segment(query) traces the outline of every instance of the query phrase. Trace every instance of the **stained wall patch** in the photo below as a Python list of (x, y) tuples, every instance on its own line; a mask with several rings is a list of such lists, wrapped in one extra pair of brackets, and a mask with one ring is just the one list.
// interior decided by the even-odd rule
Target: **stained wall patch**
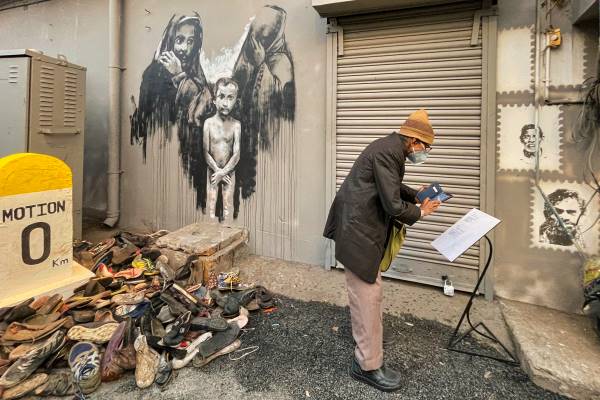
[(506, 92), (527, 91), (532, 89), (534, 74), (534, 50), (535, 38), (533, 26), (507, 29), (498, 31), (497, 57), (498, 55), (497, 66), (497, 92)]

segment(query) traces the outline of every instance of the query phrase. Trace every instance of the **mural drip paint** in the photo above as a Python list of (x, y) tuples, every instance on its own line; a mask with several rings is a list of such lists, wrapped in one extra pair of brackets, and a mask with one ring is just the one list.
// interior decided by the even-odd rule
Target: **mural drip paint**
[[(211, 61), (202, 50), (203, 30), (199, 16), (173, 16), (167, 26), (151, 63), (143, 73), (138, 105), (131, 117), (131, 143), (141, 145), (145, 163), (152, 154), (151, 166), (157, 201), (155, 220), (168, 225), (173, 224), (158, 215), (170, 195), (174, 182), (183, 186), (177, 194), (188, 198), (177, 200), (178, 207), (186, 209), (177, 211), (177, 221), (182, 224), (197, 221), (197, 213), (187, 210), (192, 196), (195, 209), (221, 222), (241, 215), (262, 254), (286, 257), (291, 256), (291, 244), (295, 219), (295, 90), (293, 60), (285, 38), (286, 12), (278, 6), (265, 6), (245, 29), (237, 45), (230, 49), (221, 48), (221, 54)], [(179, 160), (172, 160), (173, 143), (177, 143)], [(187, 185), (176, 177), (168, 180), (174, 174), (182, 173), (187, 179)], [(193, 190), (193, 196), (188, 193), (189, 187)]]
[(291, 238), (293, 222), (295, 174), (294, 135), (295, 101), (295, 90), (293, 60), (285, 38), (286, 12), (277, 6), (266, 6), (252, 22), (246, 39), (234, 68), (233, 77), (239, 84), (242, 115), (242, 149), (240, 161), (239, 178), (236, 183), (234, 205), (236, 218), (241, 200), (248, 200), (256, 191), (257, 197), (256, 201), (248, 204), (249, 212), (245, 219), (245, 225), (249, 227), (259, 227), (255, 234), (257, 248), (265, 255), (270, 245), (262, 243), (261, 238), (264, 234), (269, 242), (276, 241), (278, 250), (274, 254), (288, 254), (291, 250), (285, 248), (285, 238)]
[[(200, 54), (203, 38), (202, 24), (199, 16), (196, 12), (193, 16), (183, 16), (173, 15), (164, 32), (151, 63), (143, 73), (139, 96), (139, 103), (131, 118), (131, 143), (140, 143), (146, 160), (148, 141), (154, 135), (159, 136), (163, 145), (172, 138), (172, 131), (178, 132), (179, 148), (183, 170), (188, 175), (190, 182), (199, 194), (197, 198), (198, 206), (205, 208), (206, 190), (206, 176), (193, 173), (204, 161), (202, 156), (201, 137), (197, 132), (206, 116), (212, 111), (212, 93), (204, 74), (200, 60)], [(190, 119), (190, 109), (192, 105), (196, 113), (196, 120)]]
[[(599, 241), (599, 232), (594, 220), (598, 213), (598, 200), (592, 197), (594, 193), (594, 189), (584, 184), (568, 181), (541, 181), (540, 185), (546, 194), (550, 202), (563, 220), (572, 237), (588, 254), (597, 254)], [(532, 246), (542, 248), (568, 251), (573, 252), (577, 250), (574, 243), (562, 228), (549, 205), (545, 203), (542, 197), (532, 184), (533, 195)]]

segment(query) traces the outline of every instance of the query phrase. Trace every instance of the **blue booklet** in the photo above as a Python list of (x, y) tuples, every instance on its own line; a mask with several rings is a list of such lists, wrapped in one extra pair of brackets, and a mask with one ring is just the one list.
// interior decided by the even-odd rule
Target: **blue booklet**
[(421, 203), (427, 198), (434, 200), (439, 200), (440, 202), (444, 202), (448, 200), (454, 196), (445, 192), (444, 192), (439, 183), (434, 182), (430, 185), (424, 190), (417, 194), (417, 198)]

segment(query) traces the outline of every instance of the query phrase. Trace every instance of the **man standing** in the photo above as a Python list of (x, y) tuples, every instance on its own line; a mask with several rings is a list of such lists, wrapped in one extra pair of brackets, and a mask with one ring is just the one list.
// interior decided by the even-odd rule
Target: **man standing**
[(337, 194), (331, 207), (323, 236), (336, 241), (336, 259), (344, 265), (351, 317), (353, 336), (356, 343), (355, 355), (351, 368), (352, 377), (384, 391), (392, 391), (400, 388), (400, 373), (384, 366), (383, 359), (382, 292), (380, 266), (394, 224), (412, 225), (420, 219), (434, 212), (440, 206), (439, 202), (426, 200), (418, 208), (416, 196), (418, 192), (402, 183), (406, 158), (416, 165), (424, 162), (434, 141), (434, 133), (425, 110), (419, 110), (410, 115), (400, 129), (400, 133), (393, 133), (370, 144), (359, 156)]

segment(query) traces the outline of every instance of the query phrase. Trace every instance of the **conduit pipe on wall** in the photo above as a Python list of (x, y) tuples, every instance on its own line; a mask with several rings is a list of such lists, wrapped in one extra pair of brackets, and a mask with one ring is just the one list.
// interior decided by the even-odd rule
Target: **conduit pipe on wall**
[(121, 173), (120, 162), (120, 139), (121, 135), (120, 122), (120, 98), (121, 76), (122, 71), (121, 62), (121, 22), (122, 0), (109, 0), (109, 19), (109, 100), (108, 123), (109, 128), (108, 143), (108, 164), (107, 173), (108, 177), (107, 188), (107, 205), (106, 218), (103, 223), (110, 227), (115, 226), (119, 219), (120, 215), (120, 177)]

